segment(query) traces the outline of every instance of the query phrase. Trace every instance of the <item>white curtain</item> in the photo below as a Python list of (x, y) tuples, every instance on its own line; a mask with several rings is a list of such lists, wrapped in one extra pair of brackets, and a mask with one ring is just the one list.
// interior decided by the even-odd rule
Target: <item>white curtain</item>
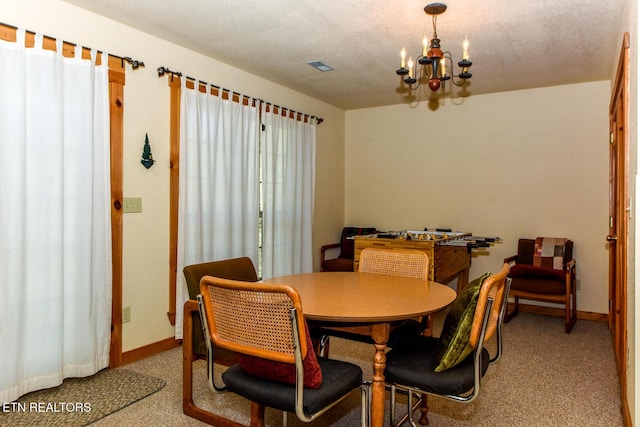
[(254, 106), (212, 95), (208, 84), (206, 93), (187, 88), (184, 76), (182, 80), (180, 115), (180, 142), (178, 240), (176, 299), (176, 339), (182, 338), (182, 318), (184, 302), (189, 298), (182, 271), (185, 265), (248, 255), (258, 268), (259, 191), (258, 168), (259, 109)]
[(309, 123), (276, 113), (266, 111), (266, 106), (262, 107), (262, 121), (266, 127), (263, 135), (261, 149), (263, 196), (263, 234), (262, 273), (264, 278), (290, 274), (311, 272), (313, 268), (312, 243), (312, 236), (314, 205), (316, 124), (314, 119), (310, 118)]
[(88, 376), (108, 366), (111, 316), (111, 258), (108, 73), (107, 65), (95, 66), (96, 51), (92, 53), (94, 61), (81, 60), (78, 53), (75, 58), (63, 58), (62, 43), (58, 41), (57, 52), (42, 50), (42, 35), (36, 35), (35, 49), (24, 48), (24, 30), (19, 29), (16, 43), (0, 42), (0, 296), (0, 346), (2, 353), (0, 367), (0, 402), (9, 402), (30, 391), (59, 385), (64, 378)]

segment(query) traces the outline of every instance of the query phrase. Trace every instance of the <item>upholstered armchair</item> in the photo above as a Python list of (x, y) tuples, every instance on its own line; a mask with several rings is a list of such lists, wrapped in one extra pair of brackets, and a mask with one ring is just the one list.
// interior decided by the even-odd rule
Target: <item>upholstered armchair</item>
[[(354, 271), (354, 236), (372, 234), (376, 232), (376, 228), (370, 227), (365, 228), (359, 227), (344, 227), (341, 234), (340, 242), (321, 246), (321, 267), (322, 271)], [(331, 259), (326, 259), (326, 251), (332, 249), (336, 249), (340, 248), (339, 257)]]
[[(195, 301), (200, 291), (200, 282), (202, 278), (207, 275), (236, 280), (250, 281), (254, 282), (258, 280), (255, 268), (250, 258), (246, 257), (237, 258), (214, 261), (190, 265), (184, 267), (183, 271), (190, 299)], [(206, 357), (207, 351), (201, 326), (200, 315), (198, 311), (191, 312), (193, 328), (192, 327), (193, 353), (201, 357)], [(228, 359), (225, 364), (235, 362), (232, 354), (223, 350), (216, 353), (216, 358), (222, 359)]]
[(565, 319), (565, 331), (570, 333), (577, 320), (576, 291), (576, 262), (573, 258), (573, 242), (565, 238), (551, 238), (539, 237), (535, 239), (519, 239), (517, 254), (507, 258), (503, 261), (511, 265), (509, 276), (512, 280), (510, 291), (510, 296), (514, 298), (513, 309), (506, 312), (505, 323), (519, 313), (519, 299), (535, 300), (555, 303), (564, 305)]
[(213, 381), (214, 362), (228, 366), (237, 362), (237, 355), (228, 349), (220, 348), (214, 348), (208, 344), (204, 337), (199, 306), (196, 299), (200, 292), (200, 282), (204, 276), (214, 276), (222, 278), (250, 282), (256, 282), (258, 278), (254, 265), (251, 259), (247, 257), (240, 257), (196, 264), (185, 266), (183, 270), (190, 299), (184, 304), (183, 331), (183, 413), (214, 425), (219, 425), (219, 419), (208, 411), (197, 406), (193, 399), (193, 360), (207, 358), (207, 375), (209, 383), (213, 388), (219, 388)]

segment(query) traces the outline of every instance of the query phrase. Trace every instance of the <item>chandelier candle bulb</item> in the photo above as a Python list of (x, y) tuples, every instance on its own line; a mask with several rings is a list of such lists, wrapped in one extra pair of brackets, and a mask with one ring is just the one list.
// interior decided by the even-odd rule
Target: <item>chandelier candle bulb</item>
[(442, 77), (446, 76), (446, 63), (445, 58), (442, 58), (440, 61), (442, 69), (441, 73)]
[(423, 38), (423, 43), (422, 56), (425, 57), (427, 56), (428, 52), (429, 41), (425, 34)]
[(463, 43), (463, 59), (464, 61), (468, 61), (469, 59), (469, 54), (468, 50), (469, 46), (469, 42), (467, 37), (465, 37), (465, 39)]
[(401, 51), (401, 59), (400, 68), (405, 68), (406, 48), (405, 50), (404, 46)]
[(408, 65), (408, 69), (409, 73), (408, 72), (408, 77), (411, 78), (413, 77), (413, 60), (411, 56), (410, 55), (407, 65)]

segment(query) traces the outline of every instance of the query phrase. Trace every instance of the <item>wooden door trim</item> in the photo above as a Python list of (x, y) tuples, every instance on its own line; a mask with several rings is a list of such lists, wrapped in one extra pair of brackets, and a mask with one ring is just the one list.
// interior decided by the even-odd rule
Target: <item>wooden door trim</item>
[(169, 305), (167, 314), (170, 324), (175, 326), (176, 312), (177, 261), (178, 229), (179, 191), (179, 172), (180, 150), (180, 109), (181, 87), (181, 80), (171, 75), (168, 80), (168, 84), (170, 88), (170, 212), (169, 216), (170, 220), (169, 245), (169, 293), (168, 297)]
[(122, 365), (122, 306), (123, 284), (123, 211), (122, 207), (123, 195), (123, 120), (125, 71), (121, 61), (117, 60), (113, 69), (110, 62), (109, 77), (110, 130), (111, 207), (112, 259), (112, 304), (111, 327), (110, 358), (109, 367), (113, 368)]
[(617, 198), (614, 208), (615, 220), (617, 224), (615, 247), (616, 252), (618, 281), (621, 287), (619, 298), (614, 296), (615, 291), (614, 283), (610, 284), (609, 294), (610, 306), (609, 315), (615, 320), (614, 311), (618, 308), (612, 306), (611, 302), (615, 300), (619, 306), (619, 324), (613, 324), (614, 340), (614, 350), (616, 354), (616, 359), (619, 363), (618, 368), (622, 406), (625, 418), (630, 421), (630, 415), (627, 397), (627, 373), (628, 355), (627, 324), (628, 252), (629, 208), (631, 210), (629, 192), (629, 59), (629, 33), (624, 33), (623, 40), (609, 107), (609, 127), (612, 140), (616, 145), (615, 149), (617, 154)]

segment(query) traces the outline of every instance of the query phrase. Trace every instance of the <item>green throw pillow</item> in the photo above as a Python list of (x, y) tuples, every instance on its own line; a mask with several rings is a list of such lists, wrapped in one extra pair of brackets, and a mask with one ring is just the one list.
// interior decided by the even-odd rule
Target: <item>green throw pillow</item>
[(468, 284), (457, 297), (453, 303), (445, 320), (440, 338), (439, 348), (437, 349), (436, 360), (437, 365), (434, 369), (434, 372), (441, 372), (451, 368), (462, 362), (472, 351), (469, 342), (471, 328), (481, 286), (485, 279), (489, 277), (492, 273), (486, 273)]

